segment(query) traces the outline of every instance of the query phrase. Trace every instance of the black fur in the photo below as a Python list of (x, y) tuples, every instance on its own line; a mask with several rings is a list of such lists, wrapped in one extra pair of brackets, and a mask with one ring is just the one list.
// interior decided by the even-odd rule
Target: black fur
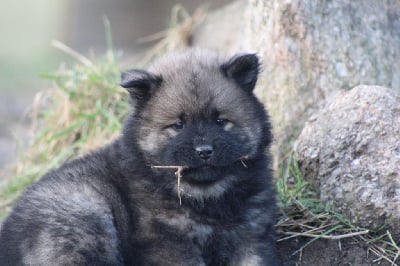
[[(122, 75), (121, 85), (128, 88), (133, 101), (133, 112), (127, 120), (121, 137), (108, 146), (82, 158), (74, 160), (47, 174), (23, 195), (2, 227), (0, 234), (0, 265), (258, 265), (278, 265), (273, 228), (275, 208), (274, 191), (272, 187), (271, 160), (267, 149), (271, 142), (271, 130), (267, 115), (262, 106), (251, 92), (254, 88), (257, 77), (259, 64), (256, 55), (241, 55), (229, 60), (212, 53), (196, 50), (191, 50), (160, 59), (146, 71), (129, 71)], [(177, 165), (188, 167), (183, 170), (180, 187), (172, 169), (152, 169), (152, 165)], [(179, 196), (183, 199), (180, 205)]]
[(141, 101), (146, 100), (150, 97), (152, 89), (160, 85), (163, 79), (159, 76), (151, 74), (149, 72), (142, 70), (131, 70), (127, 71), (121, 72), (121, 80), (120, 85), (128, 90), (132, 98)]
[(227, 76), (227, 77), (232, 78), (242, 87), (250, 92), (253, 90), (257, 81), (257, 77), (260, 70), (259, 60), (255, 54), (245, 54), (243, 55), (238, 55), (230, 59), (229, 61), (222, 65), (222, 69)]

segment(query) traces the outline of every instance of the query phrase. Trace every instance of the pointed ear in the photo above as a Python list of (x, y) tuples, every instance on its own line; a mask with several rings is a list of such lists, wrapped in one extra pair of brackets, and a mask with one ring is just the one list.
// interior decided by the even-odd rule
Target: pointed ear
[(128, 70), (121, 73), (121, 81), (120, 85), (127, 90), (130, 94), (132, 99), (138, 101), (145, 101), (149, 99), (153, 90), (161, 84), (162, 80), (161, 76), (159, 76), (143, 70), (137, 70)]
[(233, 57), (228, 61), (222, 65), (222, 70), (227, 77), (232, 79), (242, 88), (249, 92), (250, 92), (254, 89), (260, 69), (260, 65), (258, 57), (254, 54), (240, 54), (242, 55), (237, 55)]

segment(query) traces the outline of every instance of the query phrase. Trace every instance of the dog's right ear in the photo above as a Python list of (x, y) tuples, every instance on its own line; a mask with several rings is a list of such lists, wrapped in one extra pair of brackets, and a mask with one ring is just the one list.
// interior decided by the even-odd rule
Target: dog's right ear
[(129, 93), (133, 101), (143, 102), (147, 101), (150, 97), (152, 93), (155, 88), (159, 87), (162, 81), (162, 77), (143, 70), (139, 70), (133, 69), (134, 70), (129, 70), (121, 72), (121, 81), (120, 83), (121, 87), (126, 88)]

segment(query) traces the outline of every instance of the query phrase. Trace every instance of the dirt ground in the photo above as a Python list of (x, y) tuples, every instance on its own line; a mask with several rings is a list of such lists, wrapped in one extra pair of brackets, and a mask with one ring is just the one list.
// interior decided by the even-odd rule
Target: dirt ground
[(367, 248), (357, 241), (356, 239), (350, 238), (339, 240), (319, 240), (315, 241), (306, 247), (300, 252), (298, 252), (307, 242), (311, 240), (310, 238), (295, 238), (279, 242), (278, 246), (282, 262), (284, 266), (340, 266), (344, 265), (359, 266), (357, 265), (368, 266), (373, 265), (386, 266), (393, 265), (382, 259), (378, 259), (375, 255), (370, 253)]
[(310, 239), (293, 238), (285, 241), (279, 242), (278, 247), (282, 263), (283, 266), (376, 266), (396, 266), (400, 264), (391, 264), (385, 260), (379, 259), (375, 256), (368, 253), (367, 248), (363, 247), (356, 241), (349, 239), (339, 240), (318, 240), (309, 245), (301, 252), (297, 252), (301, 247), (307, 243)]

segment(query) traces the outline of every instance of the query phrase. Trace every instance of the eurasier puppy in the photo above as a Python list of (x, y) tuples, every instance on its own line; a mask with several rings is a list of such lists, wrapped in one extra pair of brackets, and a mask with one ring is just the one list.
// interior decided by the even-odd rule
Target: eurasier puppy
[(126, 122), (121, 136), (108, 146), (84, 157), (66, 163), (58, 169), (49, 173), (27, 190), (3, 225), (0, 237), (0, 265), (228, 265), (278, 265), (274, 236), (274, 223), (275, 203), (270, 166), (271, 160), (268, 151), (271, 141), (271, 127), (266, 112), (253, 93), (259, 71), (259, 61), (255, 54), (243, 54), (228, 58), (209, 52), (198, 50), (190, 50), (166, 56), (158, 60), (147, 70), (130, 70), (122, 73), (121, 86), (128, 89), (134, 109)]

